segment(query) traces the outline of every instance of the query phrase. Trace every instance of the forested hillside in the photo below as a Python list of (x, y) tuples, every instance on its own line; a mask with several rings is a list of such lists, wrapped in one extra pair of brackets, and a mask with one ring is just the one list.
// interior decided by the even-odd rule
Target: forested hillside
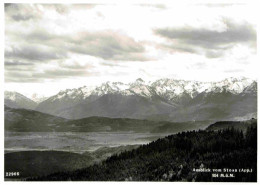
[(257, 123), (257, 120), (253, 118), (251, 120), (241, 121), (220, 121), (210, 125), (205, 129), (210, 130), (218, 130), (222, 129), (231, 128), (242, 130), (244, 132), (246, 132), (247, 128), (251, 125), (256, 127)]
[(178, 122), (157, 121), (122, 118), (93, 117), (91, 117), (75, 120), (69, 120), (59, 117), (54, 116), (36, 111), (24, 109), (15, 109), (5, 106), (5, 131), (28, 132), (68, 132), (130, 132), (128, 131), (137, 132), (168, 133), (175, 133), (188, 130), (194, 130), (206, 128), (210, 123), (210, 121), (200, 121)]
[(129, 146), (109, 147), (102, 147), (94, 151), (90, 152), (85, 152), (82, 154), (70, 152), (62, 151), (25, 151), (6, 153), (5, 156), (5, 172), (10, 172), (12, 171), (19, 172), (19, 177), (9, 177), (9, 179), (15, 179), (13, 178), (19, 179), (37, 176), (44, 175), (48, 175), (56, 172), (67, 171), (72, 171), (78, 169), (85, 168), (96, 163), (98, 163), (114, 154), (118, 154), (122, 152), (122, 151), (126, 151), (134, 149), (138, 147), (138, 145), (127, 145)]
[[(70, 172), (55, 173), (51, 175), (28, 179), (26, 180), (43, 180), (54, 181), (58, 180), (93, 181), (178, 181), (246, 181), (255, 182), (257, 175), (257, 130), (256, 125), (250, 125), (245, 133), (241, 130), (231, 128), (215, 131), (190, 131), (168, 136), (162, 139), (159, 139), (149, 144), (141, 146), (139, 148), (116, 155), (111, 156), (111, 157), (99, 164), (94, 165), (87, 168)], [(212, 171), (214, 169), (219, 169), (223, 172), (216, 173)], [(240, 169), (250, 169), (246, 173)], [(224, 168), (233, 170), (225, 172)], [(209, 168), (210, 172), (202, 172)], [(214, 175), (219, 177), (213, 177)]]

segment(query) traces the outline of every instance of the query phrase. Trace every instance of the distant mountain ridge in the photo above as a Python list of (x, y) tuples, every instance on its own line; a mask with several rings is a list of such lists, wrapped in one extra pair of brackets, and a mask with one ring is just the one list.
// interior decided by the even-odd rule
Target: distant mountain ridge
[(116, 118), (149, 119), (155, 120), (178, 121), (203, 120), (244, 120), (251, 119), (252, 117), (256, 118), (257, 106), (257, 81), (250, 79), (241, 77), (239, 78), (228, 78), (218, 82), (206, 82), (190, 81), (170, 79), (160, 79), (153, 82), (146, 82), (140, 78), (135, 81), (130, 83), (114, 82), (107, 82), (95, 87), (84, 86), (79, 88), (72, 89), (68, 89), (61, 91), (57, 94), (37, 104), (25, 97), (28, 104), (19, 104), (19, 106), (12, 106), (17, 101), (9, 98), (13, 96), (5, 96), (5, 104), (10, 107), (15, 108), (19, 108), (34, 109), (41, 112), (70, 119), (79, 119), (87, 117), (96, 116)]
[(4, 107), (5, 111), (4, 122), (5, 123), (4, 127), (6, 131), (23, 131), (21, 132), (32, 131), (37, 132), (37, 131), (41, 132), (46, 131), (53, 131), (58, 127), (62, 126), (67, 121), (66, 119), (43, 113), (32, 110), (12, 108), (6, 106)]
[(48, 99), (50, 101), (54, 101), (58, 99), (74, 99), (79, 97), (85, 99), (91, 96), (101, 96), (107, 94), (137, 95), (145, 97), (151, 97), (155, 95), (158, 95), (170, 100), (182, 95), (185, 93), (189, 95), (192, 98), (196, 97), (199, 93), (206, 92), (206, 93), (213, 92), (222, 92), (225, 90), (233, 94), (237, 94), (241, 93), (246, 90), (246, 88), (253, 90), (256, 94), (256, 81), (244, 77), (236, 78), (231, 77), (218, 82), (206, 82), (190, 81), (170, 79), (166, 78), (157, 80), (154, 82), (146, 82), (139, 77), (135, 82), (130, 83), (114, 82), (107, 82), (103, 83), (99, 86), (95, 87), (91, 87), (85, 86), (78, 88), (72, 89), (68, 89), (61, 91), (57, 94), (53, 96)]
[(92, 116), (115, 117), (121, 117), (139, 119), (150, 119), (174, 121), (201, 120), (206, 120), (211, 119), (222, 120), (222, 118), (226, 120), (245, 116), (247, 120), (249, 115), (256, 114), (257, 81), (242, 77), (240, 78), (228, 78), (218, 82), (203, 82), (168, 79), (160, 79), (153, 82), (146, 82), (140, 78), (133, 82), (127, 84), (120, 82), (107, 82), (95, 87), (89, 87), (85, 86), (78, 88), (64, 90), (42, 102), (36, 108), (37, 111), (43, 112), (71, 119), (78, 119)]
[(8, 107), (15, 108), (19, 108), (32, 109), (32, 110), (36, 108), (37, 104), (37, 103), (32, 100), (21, 94), (16, 92), (6, 91), (5, 90), (4, 96), (5, 100), (4, 102)]
[(206, 127), (211, 123), (206, 121), (200, 122), (175, 122), (177, 123), (162, 121), (156, 121), (121, 118), (92, 117), (75, 120), (69, 120), (51, 115), (39, 112), (33, 110), (21, 109), (15, 109), (5, 106), (5, 131), (26, 132), (91, 132), (124, 132), (149, 133), (147, 132), (156, 133), (173, 133), (181, 131), (194, 130), (207, 128)]

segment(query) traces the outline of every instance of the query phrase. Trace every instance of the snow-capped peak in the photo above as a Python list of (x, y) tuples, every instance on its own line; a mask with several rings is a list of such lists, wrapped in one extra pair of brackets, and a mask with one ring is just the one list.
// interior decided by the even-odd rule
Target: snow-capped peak
[(125, 95), (137, 95), (145, 97), (150, 98), (154, 95), (160, 96), (167, 99), (172, 100), (181, 97), (183, 94), (188, 95), (192, 98), (196, 97), (200, 93), (204, 92), (207, 93), (212, 92), (217, 93), (227, 91), (233, 94), (238, 94), (244, 92), (250, 92), (250, 90), (256, 86), (256, 81), (247, 78), (241, 77), (239, 78), (227, 78), (221, 81), (217, 82), (203, 82), (195, 81), (179, 80), (166, 78), (157, 80), (153, 82), (147, 83), (140, 78), (137, 79), (133, 82), (128, 84), (120, 82), (105, 82), (98, 86), (94, 86), (90, 87), (89, 86), (85, 86), (75, 89), (68, 89), (60, 92), (56, 95), (52, 97), (52, 100), (59, 99), (85, 99), (92, 95), (97, 96), (101, 96), (107, 94), (111, 94), (115, 93)]
[(249, 86), (254, 82), (252, 81), (254, 80), (243, 77), (237, 77), (239, 78), (230, 77), (232, 78), (227, 78), (219, 82), (217, 82), (214, 84), (216, 87), (224, 89), (234, 94), (238, 94), (244, 91), (245, 88)]
[(91, 86), (84, 86), (80, 88), (77, 89), (82, 92), (81, 93), (85, 99), (87, 96), (88, 98), (89, 94), (90, 96), (95, 87)]
[(12, 108), (19, 108), (34, 109), (37, 105), (37, 103), (32, 100), (21, 94), (16, 92), (6, 91), (5, 92), (5, 105)]
[(221, 92), (225, 90), (234, 94), (237, 94), (243, 92), (246, 87), (250, 86), (254, 81), (250, 79), (243, 77), (239, 77), (241, 78), (227, 78), (221, 81), (217, 82), (203, 82), (193, 81), (177, 80), (165, 78), (166, 79), (160, 79), (151, 84), (153, 85), (152, 86), (155, 90), (158, 95), (161, 95), (167, 98), (172, 99), (183, 95), (181, 94), (185, 93), (189, 94), (193, 99), (197, 94), (204, 92)]
[(94, 95), (96, 95), (100, 96), (105, 94), (116, 93), (120, 93), (120, 92), (125, 90), (128, 89), (129, 86), (128, 85), (121, 82), (105, 82), (107, 83), (102, 83), (101, 86), (97, 86), (92, 92), (91, 94)]
[(34, 102), (39, 103), (49, 98), (47, 97), (45, 97), (45, 96), (34, 93), (31, 97), (31, 98)]
[(5, 99), (9, 99), (13, 101), (17, 100), (16, 99), (16, 96), (19, 94), (15, 92), (5, 91), (4, 94)]
[(91, 95), (91, 94), (94, 89), (94, 87), (90, 86), (83, 86), (83, 87), (72, 89), (68, 89), (60, 91), (58, 94), (53, 96), (49, 98), (52, 101), (54, 101), (66, 98), (67, 99), (84, 99)]
[(5, 99), (10, 99), (8, 100), (16, 101), (22, 99), (26, 99), (27, 100), (32, 101), (32, 100), (21, 94), (16, 92), (10, 91), (5, 91), (4, 94)]

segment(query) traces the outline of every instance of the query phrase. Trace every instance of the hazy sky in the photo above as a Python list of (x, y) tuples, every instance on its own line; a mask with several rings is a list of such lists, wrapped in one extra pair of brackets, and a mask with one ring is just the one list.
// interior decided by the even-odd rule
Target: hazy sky
[(241, 76), (256, 78), (256, 13), (251, 6), (244, 4), (192, 4), (188, 5), (142, 4), (137, 5), (103, 4), (81, 4), (73, 5), (63, 4), (49, 5), (31, 4), (5, 4), (5, 89), (17, 91), (30, 97), (34, 93), (47, 96), (52, 95), (63, 89), (79, 87), (85, 85), (95, 85), (107, 81), (121, 81), (125, 82), (132, 81), (140, 77), (147, 81), (162, 78), (172, 78), (192, 80), (211, 81), (220, 80), (226, 77)]

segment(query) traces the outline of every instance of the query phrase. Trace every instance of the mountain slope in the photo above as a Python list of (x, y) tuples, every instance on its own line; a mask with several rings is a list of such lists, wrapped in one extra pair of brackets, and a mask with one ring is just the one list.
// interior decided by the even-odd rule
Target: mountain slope
[(52, 131), (58, 128), (67, 121), (66, 119), (54, 116), (39, 112), (31, 110), (23, 109), (15, 109), (5, 106), (5, 121), (4, 119), (5, 126), (5, 130), (10, 131), (20, 131), (24, 132), (29, 131), (41, 131), (39, 132), (46, 131)]
[(16, 92), (5, 91), (4, 95), (5, 99), (4, 104), (9, 107), (14, 108), (20, 108), (31, 109), (35, 109), (37, 105), (37, 103), (21, 94)]
[(144, 119), (149, 115), (154, 114), (162, 114), (169, 113), (175, 109), (172, 106), (163, 102), (156, 102), (150, 101), (145, 98), (140, 96), (134, 95), (125, 96), (120, 94), (106, 94), (95, 100), (88, 103), (83, 104), (79, 104), (73, 107), (66, 109), (60, 111), (57, 115), (68, 118), (74, 119), (88, 117), (93, 116), (112, 117), (116, 118), (117, 117), (127, 118)]

